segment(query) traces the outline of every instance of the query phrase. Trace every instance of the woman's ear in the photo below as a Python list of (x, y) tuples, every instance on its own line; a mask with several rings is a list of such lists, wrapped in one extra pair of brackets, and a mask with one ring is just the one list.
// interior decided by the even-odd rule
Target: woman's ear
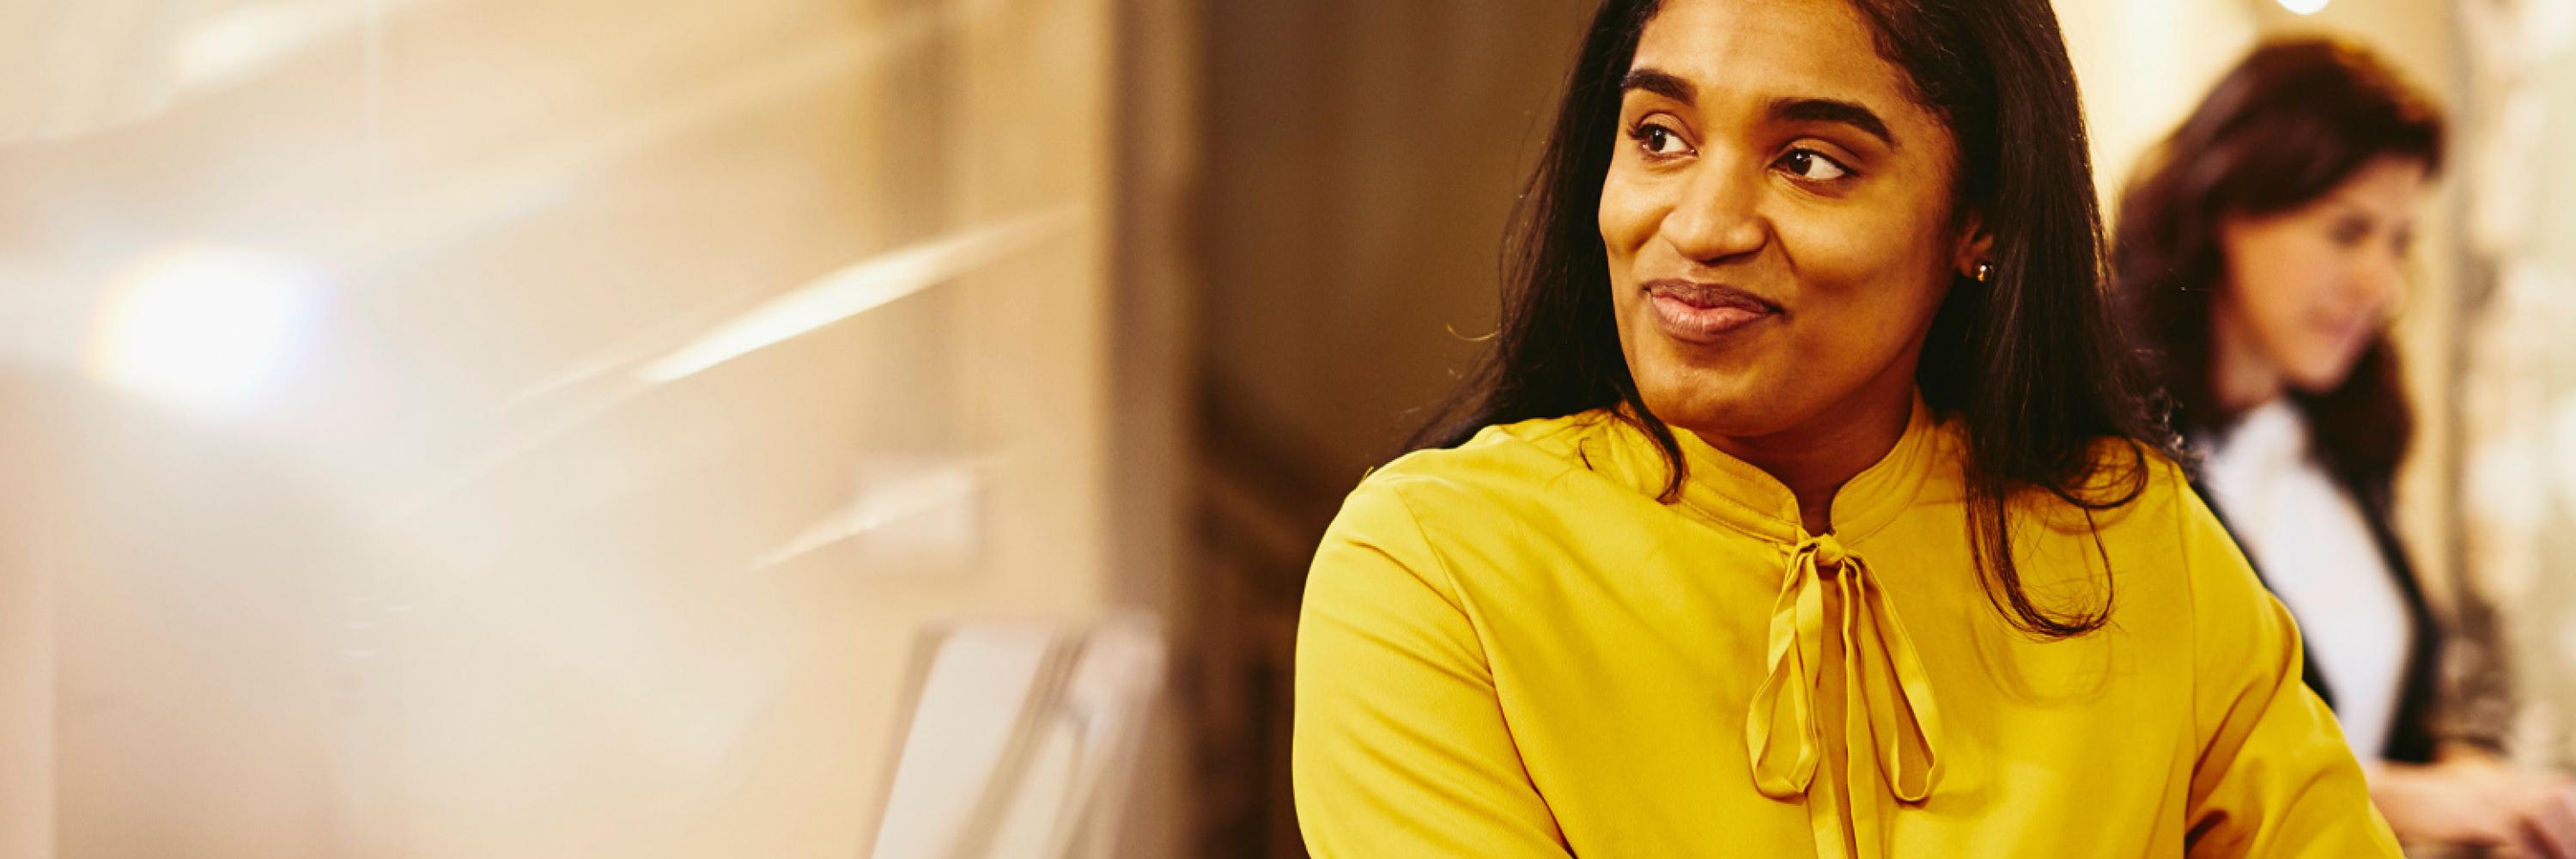
[(1978, 281), (1987, 281), (1991, 271), (1993, 237), (1984, 227), (1981, 216), (1972, 214), (1963, 219), (1953, 256), (1952, 269), (1959, 276)]

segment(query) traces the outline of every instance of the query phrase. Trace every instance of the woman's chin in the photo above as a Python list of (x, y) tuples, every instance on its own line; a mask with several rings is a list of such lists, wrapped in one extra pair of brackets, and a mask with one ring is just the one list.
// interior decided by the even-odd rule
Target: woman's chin
[(2287, 377), (2287, 386), (2293, 390), (2308, 396), (2321, 396), (2340, 388), (2349, 378), (2354, 361), (2348, 360), (2322, 361), (2306, 367), (2294, 369)]

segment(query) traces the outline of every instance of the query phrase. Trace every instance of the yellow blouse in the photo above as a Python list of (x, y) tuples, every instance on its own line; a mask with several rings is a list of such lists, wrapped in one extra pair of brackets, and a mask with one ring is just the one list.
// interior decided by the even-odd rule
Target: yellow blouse
[[(1417, 452), (1373, 472), (1348, 499), (1313, 561), (1298, 638), (1293, 765), (1297, 811), (1317, 857), (1757, 857), (2398, 856), (2328, 709), (2301, 683), (2301, 648), (2290, 620), (2170, 461), (2149, 457), (2145, 492), (2129, 505), (2086, 519), (2072, 504), (2020, 502), (2013, 546), (2026, 587), (2046, 607), (2098, 603), (2106, 560), (2115, 592), (2111, 625), (2083, 638), (2044, 642), (2013, 629), (1990, 601), (1972, 561), (1962, 505), (1961, 438), (1919, 403), (1900, 442), (1833, 499), (1831, 535), (1806, 535), (1793, 493), (1761, 471), (1678, 429), (1690, 472), (1677, 503), (1656, 501), (1668, 472), (1645, 434), (1601, 411), (1489, 428), (1458, 449)], [(2127, 446), (2103, 446), (2120, 468), (2136, 463)]]

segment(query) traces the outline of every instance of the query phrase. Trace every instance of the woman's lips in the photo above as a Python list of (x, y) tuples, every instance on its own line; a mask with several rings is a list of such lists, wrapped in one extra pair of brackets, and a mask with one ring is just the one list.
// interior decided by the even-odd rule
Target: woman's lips
[(2331, 314), (2318, 314), (2313, 323), (2317, 329), (2336, 349), (2349, 355), (2357, 354), (2367, 346), (2375, 330), (2369, 317), (2353, 315)]
[(1645, 289), (1660, 325), (1668, 335), (1688, 342), (1714, 344), (1759, 322), (1780, 315), (1779, 307), (1746, 291), (1728, 286), (1673, 280), (1648, 282)]

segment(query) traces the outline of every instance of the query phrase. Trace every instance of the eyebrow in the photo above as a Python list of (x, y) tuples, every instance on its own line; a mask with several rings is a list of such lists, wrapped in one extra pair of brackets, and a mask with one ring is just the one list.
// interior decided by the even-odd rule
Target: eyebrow
[[(1768, 104), (1766, 112), (1773, 122), (1822, 122), (1846, 125), (1873, 136), (1892, 149), (1900, 147), (1885, 121), (1874, 112), (1859, 103), (1834, 99), (1806, 97), (1776, 98)], [(1688, 104), (1696, 104), (1697, 88), (1690, 82), (1670, 73), (1651, 68), (1632, 69), (1622, 80), (1620, 90), (1623, 95), (1629, 91), (1642, 90), (1671, 100)]]
[(1768, 111), (1774, 120), (1788, 122), (1826, 122), (1847, 125), (1875, 137), (1891, 149), (1900, 147), (1885, 122), (1871, 110), (1855, 102), (1817, 98), (1785, 98), (1772, 101)]
[(1638, 68), (1630, 71), (1622, 80), (1620, 90), (1622, 94), (1635, 90), (1643, 90), (1662, 97), (1687, 104), (1696, 103), (1696, 86), (1673, 74), (1650, 68)]

